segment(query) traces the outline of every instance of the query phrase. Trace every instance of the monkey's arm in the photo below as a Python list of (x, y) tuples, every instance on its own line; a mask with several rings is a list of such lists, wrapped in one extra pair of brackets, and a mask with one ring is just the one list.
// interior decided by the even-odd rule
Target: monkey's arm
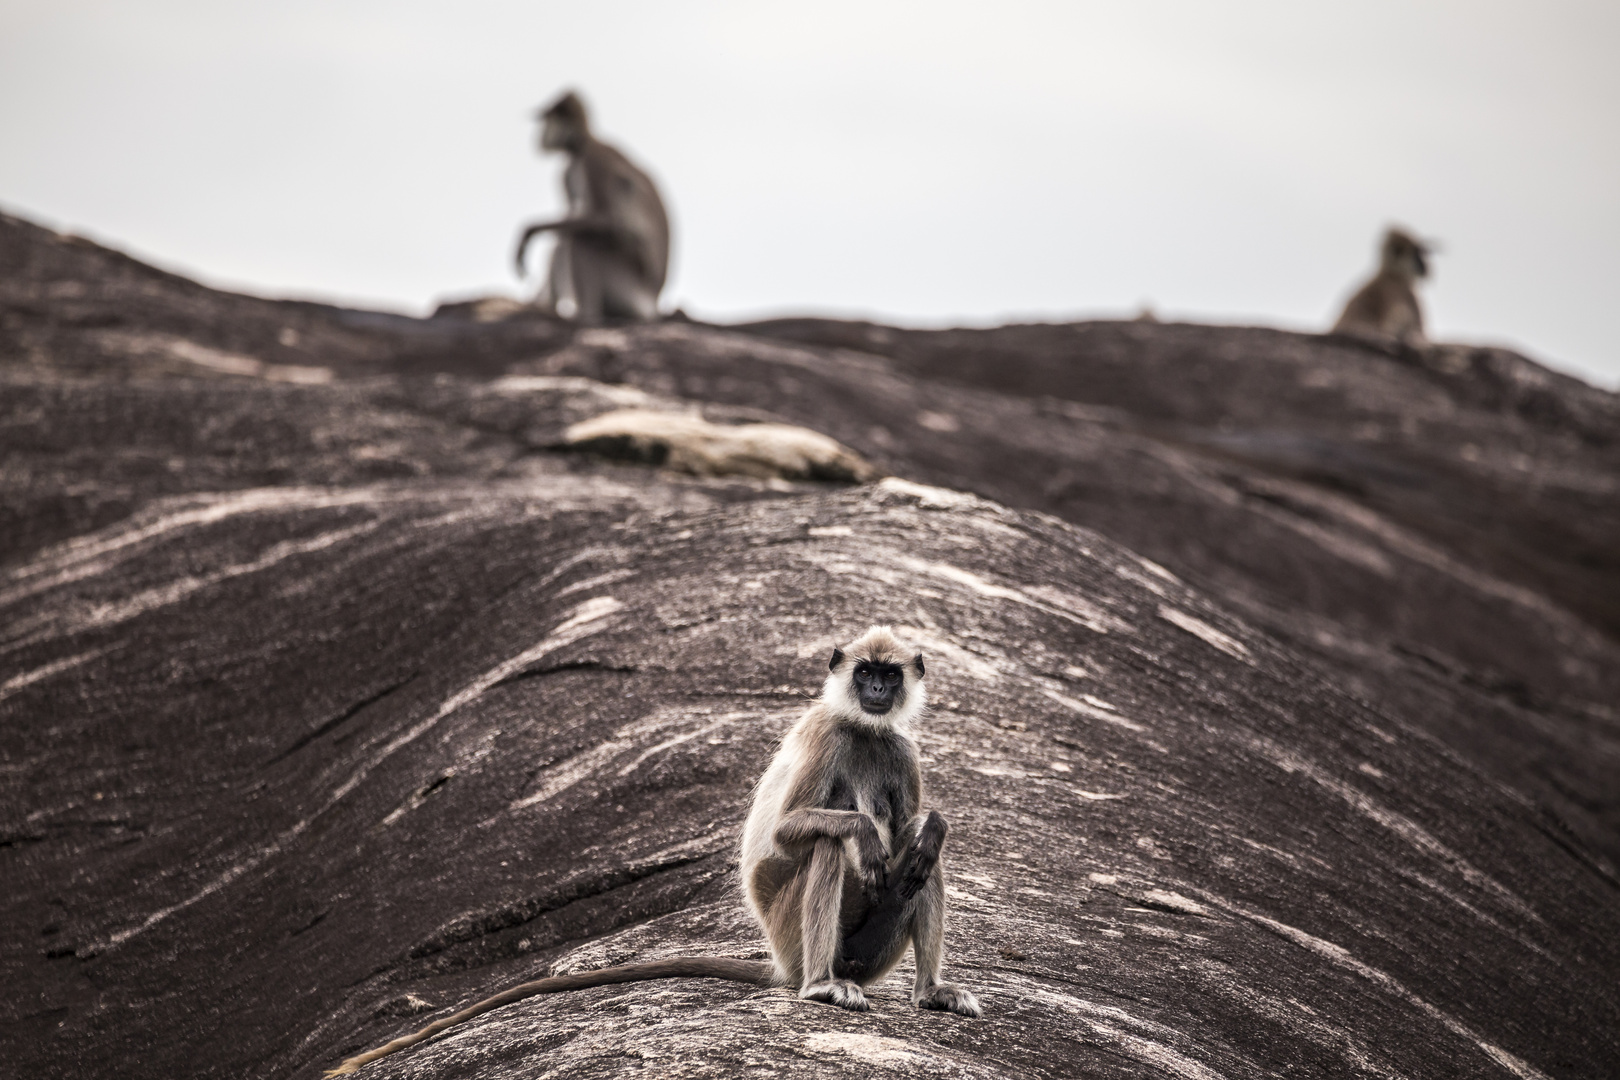
[(888, 855), (875, 822), (869, 815), (856, 811), (807, 808), (788, 813), (781, 818), (774, 834), (774, 843), (785, 849), (792, 849), (825, 837), (841, 840), (852, 839), (857, 843), (862, 879), (869, 891), (880, 891), (886, 883)]
[(526, 227), (520, 235), (514, 255), (514, 265), (520, 278), (524, 271), (524, 259), (527, 247), (534, 237), (544, 232), (554, 231), (577, 235), (594, 235), (611, 236), (617, 234), (618, 228), (604, 216), (583, 216), (534, 223)]
[(512, 258), (521, 278), (523, 271), (523, 253), (528, 250), (528, 243), (541, 233), (567, 233), (571, 236), (618, 236), (625, 230), (619, 224), (599, 214), (587, 214), (580, 217), (561, 217), (553, 222), (536, 222), (526, 228), (517, 238), (517, 251)]

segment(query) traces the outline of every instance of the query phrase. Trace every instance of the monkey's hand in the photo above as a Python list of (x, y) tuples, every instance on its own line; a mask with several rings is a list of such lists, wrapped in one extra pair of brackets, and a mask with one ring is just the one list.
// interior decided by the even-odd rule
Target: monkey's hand
[(887, 883), (888, 853), (884, 846), (876, 824), (871, 818), (861, 815), (863, 824), (856, 837), (860, 865), (859, 870), (863, 884), (869, 897), (875, 897), (882, 893)]
[(553, 227), (553, 223), (539, 223), (528, 226), (521, 234), (514, 253), (514, 265), (517, 275), (521, 280), (525, 275), (525, 256), (528, 245), (536, 235)]

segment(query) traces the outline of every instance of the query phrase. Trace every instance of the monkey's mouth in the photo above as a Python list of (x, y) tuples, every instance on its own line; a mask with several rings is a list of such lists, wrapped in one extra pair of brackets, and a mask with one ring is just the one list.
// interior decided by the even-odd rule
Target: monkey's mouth
[(862, 696), (859, 700), (859, 705), (864, 713), (875, 716), (881, 716), (892, 710), (896, 699), (890, 698), (870, 700)]

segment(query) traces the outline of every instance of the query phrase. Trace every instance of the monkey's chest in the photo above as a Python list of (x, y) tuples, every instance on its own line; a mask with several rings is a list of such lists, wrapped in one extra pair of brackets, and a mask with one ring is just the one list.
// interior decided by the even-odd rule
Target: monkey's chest
[(846, 785), (836, 787), (827, 804), (826, 809), (861, 812), (875, 821), (886, 850), (891, 850), (895, 828), (896, 808), (894, 794), (878, 789), (863, 789)]
[(576, 161), (570, 165), (564, 174), (563, 185), (570, 212), (574, 215), (581, 215), (595, 208), (591, 204), (589, 185), (584, 165)]
[(920, 788), (915, 749), (908, 739), (892, 733), (879, 735), (856, 730), (842, 731), (843, 741), (833, 756), (824, 808), (865, 814), (876, 824), (886, 850), (893, 852), (896, 838), (916, 814)]

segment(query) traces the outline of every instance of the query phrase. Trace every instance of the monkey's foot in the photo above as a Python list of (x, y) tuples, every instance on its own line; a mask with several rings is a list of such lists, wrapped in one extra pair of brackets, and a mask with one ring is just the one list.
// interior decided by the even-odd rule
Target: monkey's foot
[(951, 983), (938, 983), (927, 991), (913, 998), (918, 1008), (954, 1012), (967, 1017), (976, 1019), (982, 1016), (982, 1011), (973, 994), (961, 986)]
[(830, 979), (809, 984), (800, 990), (799, 997), (803, 1000), (817, 1001), (834, 1005), (853, 1011), (869, 1011), (869, 1005), (859, 985), (847, 979)]

